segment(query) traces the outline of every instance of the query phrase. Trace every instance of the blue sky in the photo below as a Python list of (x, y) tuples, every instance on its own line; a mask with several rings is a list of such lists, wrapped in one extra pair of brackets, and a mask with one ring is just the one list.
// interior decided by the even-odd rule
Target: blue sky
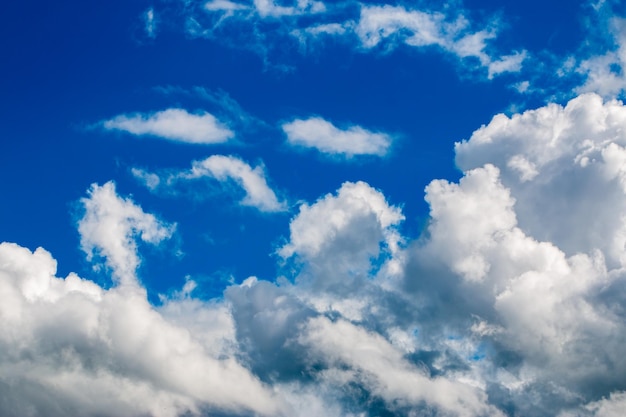
[(203, 415), (397, 416), (617, 416), (626, 406), (626, 363), (623, 359), (626, 251), (626, 110), (620, 100), (626, 88), (626, 9), (621, 1), (527, 2), (464, 1), (430, 2), (231, 0), (137, 0), (100, 3), (26, 1), (7, 4), (1, 17), (0, 220), (0, 348), (0, 414), (156, 416)]

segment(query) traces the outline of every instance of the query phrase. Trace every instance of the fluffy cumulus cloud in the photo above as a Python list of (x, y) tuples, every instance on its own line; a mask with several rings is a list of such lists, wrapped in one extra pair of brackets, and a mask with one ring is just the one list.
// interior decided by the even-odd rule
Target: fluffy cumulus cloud
[(148, 135), (178, 142), (197, 144), (206, 144), (223, 143), (234, 137), (234, 133), (226, 126), (209, 113), (203, 112), (195, 114), (179, 108), (172, 108), (153, 113), (138, 113), (118, 116), (100, 123), (104, 129), (122, 131), (138, 136)]
[[(626, 381), (623, 376), (626, 365), (620, 352), (626, 332), (623, 322), (624, 282), (624, 228), (626, 192), (622, 175), (625, 139), (622, 128), (626, 109), (619, 101), (603, 101), (597, 94), (579, 96), (563, 106), (553, 104), (510, 117), (499, 115), (456, 146), (457, 163), (466, 173), (458, 184), (436, 180), (427, 187), (427, 200), (431, 207), (430, 238), (415, 250), (407, 268), (406, 287), (417, 294), (425, 294), (424, 303), (433, 324), (439, 318), (456, 333), (462, 328), (490, 345), (486, 364), (491, 370), (483, 375), (492, 398), (508, 398), (512, 415), (554, 415), (565, 409), (572, 415), (607, 415), (619, 404)], [(442, 277), (445, 285), (422, 281), (418, 275), (435, 273)], [(456, 307), (444, 309), (443, 301), (456, 299)], [(541, 400), (529, 401), (529, 394)]]
[(201, 161), (194, 161), (190, 170), (165, 174), (163, 179), (160, 175), (136, 168), (132, 170), (133, 175), (147, 187), (153, 191), (160, 187), (173, 187), (182, 182), (187, 182), (206, 178), (215, 180), (220, 184), (224, 185), (224, 190), (232, 190), (231, 183), (236, 185), (235, 194), (242, 190), (244, 195), (240, 205), (253, 207), (263, 212), (279, 212), (287, 210), (287, 204), (280, 200), (268, 184), (263, 165), (253, 167), (235, 156), (213, 155)]
[(127, 282), (133, 279), (140, 262), (137, 250), (136, 237), (147, 243), (156, 244), (170, 237), (175, 229), (175, 225), (168, 225), (161, 222), (153, 215), (145, 212), (131, 200), (122, 198), (118, 196), (113, 182), (108, 182), (102, 186), (93, 184), (89, 192), (89, 198), (82, 198), (85, 213), (78, 225), (78, 229), (81, 235), (81, 247), (90, 260), (94, 254), (106, 258), (106, 263), (116, 278)]
[[(64, 278), (56, 277), (56, 261), (42, 247), (32, 251), (11, 243), (1, 243), (0, 249), (0, 365), (3, 370), (0, 380), (0, 415), (54, 416), (70, 415), (101, 416), (138, 416), (173, 417), (185, 414), (211, 413), (270, 415), (290, 415), (288, 406), (236, 359), (232, 314), (221, 305), (202, 302), (184, 297), (166, 300), (159, 310), (148, 302), (145, 291), (137, 285), (123, 281), (109, 289), (105, 289), (72, 273)], [(109, 264), (116, 268), (133, 262), (133, 236), (157, 242), (165, 233), (139, 207), (116, 195), (111, 184), (101, 187), (93, 186), (82, 225), (100, 225), (81, 228), (83, 240), (98, 245)], [(105, 230), (118, 228), (112, 218), (119, 220), (119, 229), (104, 237)], [(129, 234), (130, 229), (141, 230), (141, 236)]]
[[(138, 277), (141, 242), (160, 245), (175, 232), (174, 226), (145, 211), (135, 202), (118, 194), (113, 183), (92, 186), (82, 201), (84, 211), (78, 225), (84, 252), (103, 258), (114, 282), (108, 290), (73, 273), (64, 278), (56, 277), (56, 261), (43, 249), (30, 250), (8, 242), (0, 246), (0, 415), (73, 415), (174, 417), (183, 415), (362, 416), (388, 415), (613, 417), (623, 413), (626, 393), (626, 308), (626, 108), (622, 102), (587, 93), (562, 105), (552, 104), (510, 116), (498, 115), (456, 146), (456, 161), (463, 174), (459, 181), (433, 180), (424, 191), (431, 215), (422, 236), (412, 241), (400, 233), (405, 214), (379, 190), (364, 182), (345, 182), (334, 192), (300, 204), (289, 223), (289, 233), (276, 251), (281, 276), (271, 282), (252, 277), (226, 288), (222, 297), (206, 301), (194, 297), (194, 281), (156, 306), (150, 304)], [(156, 187), (203, 178), (235, 183), (244, 195), (243, 203), (268, 211), (287, 209), (268, 186), (262, 167), (254, 168), (236, 157), (216, 155), (194, 163), (191, 169), (163, 176), (136, 170), (136, 175)]]
[[(564, 106), (553, 104), (510, 117), (498, 115), (487, 125), (476, 131), (469, 140), (456, 144), (457, 164), (464, 170), (476, 168), (488, 163), (495, 165), (500, 171), (503, 184), (507, 186), (516, 200), (515, 210), (521, 226), (534, 237), (553, 242), (569, 254), (581, 252), (589, 253), (599, 248), (611, 266), (623, 265), (626, 260), (624, 253), (626, 230), (624, 224), (625, 201), (623, 195), (626, 185), (624, 169), (626, 138), (622, 129), (626, 119), (626, 110), (620, 101), (604, 101), (596, 94), (586, 94), (572, 100)], [(537, 216), (536, 211), (539, 206), (544, 216)], [(583, 218), (585, 227), (580, 226)]]
[(282, 125), (282, 129), (286, 133), (289, 144), (308, 148), (314, 148), (323, 153), (333, 155), (341, 155), (349, 158), (358, 155), (371, 155), (382, 156), (386, 154), (390, 147), (392, 140), (388, 134), (372, 132), (359, 126), (351, 126), (346, 129), (339, 129), (331, 123), (319, 117), (314, 117), (307, 119), (297, 119)]

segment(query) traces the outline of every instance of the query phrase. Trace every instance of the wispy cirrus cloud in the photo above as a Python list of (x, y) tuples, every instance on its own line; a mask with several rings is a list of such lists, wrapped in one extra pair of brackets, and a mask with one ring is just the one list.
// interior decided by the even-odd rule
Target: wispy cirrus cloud
[(487, 51), (487, 41), (496, 37), (497, 33), (497, 27), (495, 23), (489, 29), (473, 32), (469, 20), (462, 15), (450, 17), (441, 12), (432, 12), (406, 8), (401, 6), (383, 5), (385, 6), (365, 6), (361, 8), (361, 13), (354, 30), (363, 48), (370, 49), (384, 43), (387, 48), (392, 48), (399, 42), (415, 48), (436, 47), (454, 55), (459, 59), (475, 59), (479, 64), (487, 69), (489, 79), (503, 72), (519, 72), (526, 55), (525, 51), (516, 52), (506, 56), (491, 56)]
[(208, 144), (223, 143), (234, 137), (234, 132), (218, 120), (211, 114), (206, 112), (192, 113), (180, 108), (172, 108), (152, 113), (143, 113), (123, 114), (102, 122), (100, 125), (107, 130), (121, 131), (138, 136), (151, 136), (178, 142), (197, 144)]
[[(500, 53), (494, 45), (499, 31), (499, 23), (494, 19), (488, 22), (471, 22), (461, 9), (446, 9), (436, 10), (396, 5), (372, 5), (355, 2), (326, 3), (306, 0), (287, 5), (271, 0), (259, 0), (243, 2), (212, 0), (196, 8), (189, 8), (186, 29), (192, 36), (209, 38), (236, 47), (248, 47), (255, 44), (255, 50), (266, 58), (281, 44), (291, 41), (304, 45), (312, 42), (318, 45), (328, 38), (333, 38), (359, 52), (390, 52), (401, 45), (422, 50), (434, 49), (453, 56), (466, 68), (481, 69), (489, 79), (503, 73), (520, 71), (528, 53), (522, 49), (507, 53)], [(234, 42), (233, 30), (237, 30), (237, 37), (248, 37), (248, 43)], [(473, 28), (479, 25), (488, 27), (480, 31)]]
[(339, 155), (348, 158), (361, 155), (369, 155), (382, 156), (386, 155), (392, 144), (392, 137), (388, 134), (370, 131), (359, 126), (353, 125), (341, 130), (330, 122), (320, 117), (313, 117), (306, 119), (296, 119), (281, 126), (287, 137), (287, 141), (290, 145), (315, 149), (322, 153), (332, 155)]

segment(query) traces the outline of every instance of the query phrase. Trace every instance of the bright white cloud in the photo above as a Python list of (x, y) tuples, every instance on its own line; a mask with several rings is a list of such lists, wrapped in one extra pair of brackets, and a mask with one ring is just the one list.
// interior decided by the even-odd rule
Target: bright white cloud
[(154, 136), (174, 141), (197, 144), (211, 144), (225, 142), (234, 137), (234, 133), (226, 126), (210, 114), (205, 112), (196, 114), (190, 113), (183, 109), (173, 108), (157, 112), (145, 114), (138, 113), (129, 115), (120, 115), (101, 123), (106, 130), (117, 130), (124, 131), (137, 136), (147, 135)]
[[(431, 215), (427, 240), (415, 248), (408, 262), (405, 287), (413, 290), (429, 315), (430, 324), (422, 323), (424, 336), (436, 347), (441, 342), (440, 326), (471, 330), (474, 335), (496, 343), (491, 346), (518, 363), (512, 367), (489, 363), (496, 375), (480, 371), (480, 379), (505, 387), (521, 415), (555, 415), (584, 399), (592, 404), (571, 415), (599, 415), (620, 402), (618, 393), (609, 400), (599, 400), (623, 385), (626, 362), (622, 357), (620, 345), (626, 336), (621, 304), (626, 297), (624, 290), (624, 221), (626, 210), (626, 193), (622, 173), (626, 159), (624, 125), (626, 107), (619, 101), (603, 101), (599, 96), (590, 94), (578, 97), (563, 107), (553, 104), (510, 117), (498, 115), (487, 125), (475, 131), (470, 140), (456, 144), (457, 162), (465, 174), (458, 184), (440, 180), (432, 182), (426, 189)], [(543, 393), (542, 411), (526, 401), (529, 392)], [(598, 381), (611, 381), (596, 392)], [(454, 308), (445, 305), (445, 300), (456, 299)], [(437, 277), (436, 281), (424, 280), (424, 276)]]
[(189, 179), (207, 177), (214, 178), (220, 182), (233, 181), (239, 185), (245, 192), (245, 196), (241, 203), (243, 205), (255, 207), (261, 211), (270, 212), (282, 211), (286, 209), (285, 203), (278, 200), (277, 196), (268, 185), (263, 167), (259, 166), (253, 168), (242, 160), (232, 156), (214, 155), (202, 161), (194, 162), (192, 169), (189, 174), (183, 176)]
[(512, 195), (517, 201), (515, 210), (522, 229), (536, 238), (553, 242), (569, 254), (580, 252), (588, 253), (600, 248), (611, 265), (623, 265), (626, 260), (624, 249), (626, 230), (623, 220), (626, 207), (624, 192), (626, 188), (625, 163), (626, 136), (623, 127), (626, 122), (626, 109), (620, 101), (603, 101), (598, 95), (587, 94), (572, 100), (564, 107), (554, 104), (512, 116), (498, 115), (487, 125), (475, 131), (469, 140), (456, 144), (457, 164), (465, 171), (490, 163), (499, 168), (503, 184), (511, 190)]
[[(377, 255), (379, 242), (385, 240), (392, 251), (397, 248), (399, 238), (394, 228), (405, 218), (399, 208), (388, 205), (383, 194), (363, 182), (353, 183), (345, 182), (335, 196), (328, 194), (312, 205), (302, 204), (296, 217), (290, 222), (290, 241), (279, 250), (279, 254), (285, 258), (298, 254), (309, 259), (324, 258), (331, 253), (350, 251), (355, 252), (356, 256), (369, 263), (370, 257)], [(337, 247), (327, 250), (334, 243), (345, 245), (344, 250)], [(348, 264), (354, 266), (354, 258)]]
[(334, 155), (343, 155), (349, 158), (358, 155), (371, 155), (384, 156), (388, 151), (393, 140), (388, 134), (372, 132), (359, 126), (352, 126), (344, 130), (336, 127), (331, 123), (319, 117), (313, 117), (308, 119), (298, 119), (282, 125), (282, 129), (286, 133), (288, 142), (292, 145), (316, 149), (323, 153)]
[(222, 410), (236, 413), (249, 412), (260, 415), (283, 415), (286, 409), (270, 390), (233, 358), (231, 337), (234, 333), (229, 313), (219, 306), (183, 300), (169, 300), (162, 313), (151, 306), (143, 293), (126, 286), (104, 290), (92, 282), (71, 274), (64, 279), (55, 277), (56, 263), (49, 253), (40, 248), (33, 252), (14, 244), (2, 243), (0, 247), (0, 365), (3, 370), (0, 380), (0, 388), (4, 394), (0, 407), (0, 414), (38, 416), (65, 415), (138, 416), (175, 417), (188, 413), (196, 414), (203, 410)]
[(301, 271), (297, 279), (299, 285), (313, 290), (298, 294), (300, 298), (308, 303), (310, 307), (322, 312), (335, 311), (350, 319), (361, 320), (375, 302), (368, 292), (372, 283), (370, 278), (379, 277), (382, 282), (401, 273), (404, 260), (402, 247), (404, 242), (397, 228), (404, 218), (400, 208), (389, 205), (382, 193), (363, 182), (353, 183), (346, 182), (342, 185), (335, 195), (328, 194), (313, 204), (302, 204), (297, 215), (291, 220), (289, 241), (277, 251), (280, 256)]
[(227, 0), (213, 0), (206, 3), (205, 6), (206, 10), (211, 11), (221, 11), (232, 12), (240, 10), (245, 10), (249, 7), (243, 4), (234, 2)]
[(135, 273), (140, 262), (137, 250), (136, 239), (138, 238), (147, 243), (156, 244), (170, 237), (175, 229), (175, 225), (168, 225), (159, 221), (154, 215), (146, 213), (130, 199), (125, 199), (118, 196), (113, 182), (108, 182), (102, 186), (93, 184), (89, 191), (89, 196), (81, 200), (85, 211), (84, 216), (80, 219), (78, 227), (81, 238), (81, 247), (90, 260), (94, 254), (106, 257), (106, 265), (112, 269), (114, 275), (123, 283), (132, 283), (135, 278)]

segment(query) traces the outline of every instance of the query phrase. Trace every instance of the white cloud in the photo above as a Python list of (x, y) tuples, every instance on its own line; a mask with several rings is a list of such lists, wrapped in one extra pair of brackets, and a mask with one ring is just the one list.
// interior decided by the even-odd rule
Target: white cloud
[(205, 3), (205, 8), (209, 11), (221, 11), (232, 12), (240, 10), (245, 10), (249, 7), (243, 4), (234, 2), (227, 0), (213, 0)]
[(137, 168), (131, 168), (131, 174), (141, 182), (145, 186), (149, 189), (153, 191), (157, 189), (161, 183), (161, 179), (157, 174), (151, 173), (141, 169)]
[(104, 290), (92, 282), (71, 274), (64, 279), (55, 277), (56, 263), (49, 253), (39, 247), (34, 253), (15, 244), (1, 243), (0, 248), (0, 366), (3, 370), (0, 376), (0, 390), (4, 393), (0, 406), (0, 414), (38, 416), (64, 415), (137, 416), (174, 417), (189, 413), (195, 415), (204, 410), (221, 410), (237, 413), (251, 412), (260, 415), (289, 415), (288, 409), (275, 395), (235, 359), (232, 351), (234, 330), (229, 312), (219, 306), (183, 300), (169, 300), (162, 313), (150, 305), (142, 292), (126, 286)]
[(283, 16), (288, 16), (313, 13), (323, 13), (326, 9), (325, 5), (323, 2), (311, 0), (298, 0), (296, 6), (285, 6), (277, 5), (275, 0), (254, 0), (254, 5), (258, 14), (262, 17), (273, 17), (275, 18)]
[[(278, 251), (281, 256), (287, 258), (295, 254), (310, 259), (319, 258), (324, 259), (332, 253), (352, 251), (357, 258), (369, 264), (370, 258), (378, 254), (380, 241), (385, 241), (391, 250), (398, 249), (399, 237), (394, 227), (398, 225), (404, 218), (399, 208), (388, 205), (383, 194), (363, 182), (353, 183), (345, 182), (335, 196), (328, 194), (312, 205), (302, 204), (297, 215), (290, 223), (290, 241)], [(361, 262), (347, 259), (347, 264), (353, 267)], [(344, 248), (334, 247), (334, 243), (344, 244)]]
[[(428, 316), (429, 322), (421, 322), (423, 339), (434, 346), (441, 345), (441, 326), (471, 339), (466, 333), (468, 329), (498, 352), (487, 358), (478, 379), (506, 388), (507, 397), (520, 415), (556, 415), (574, 405), (589, 402), (591, 406), (571, 414), (585, 416), (610, 410), (613, 401), (599, 399), (623, 387), (626, 362), (622, 357), (620, 345), (626, 340), (622, 303), (626, 299), (624, 265), (626, 194), (623, 177), (626, 160), (624, 126), (626, 107), (619, 101), (603, 102), (600, 96), (589, 94), (576, 98), (563, 107), (553, 104), (510, 117), (499, 115), (475, 132), (470, 139), (456, 145), (457, 162), (465, 174), (458, 184), (440, 180), (432, 182), (426, 189), (432, 215), (426, 238), (408, 256), (405, 283)], [(528, 395), (541, 395), (540, 403), (530, 404)], [(500, 355), (510, 361), (506, 366), (494, 359)], [(615, 394), (615, 405), (620, 403), (619, 394)], [(454, 300), (454, 307), (449, 306), (446, 300)]]
[(622, 18), (614, 17), (608, 23), (614, 49), (609, 49), (604, 55), (594, 55), (580, 62), (576, 68), (577, 72), (583, 74), (586, 78), (582, 86), (577, 88), (578, 93), (593, 92), (609, 98), (616, 97), (626, 90), (626, 19)]
[(422, 46), (435, 45), (444, 46), (447, 42), (443, 24), (445, 20), (445, 15), (438, 13), (430, 13), (417, 10), (408, 10), (401, 6), (383, 5), (385, 6), (367, 6), (362, 8), (360, 18), (355, 30), (363, 46), (367, 48), (375, 47), (384, 40), (400, 36), (401, 40), (412, 46)]
[(609, 397), (589, 404), (585, 406), (586, 409), (593, 412), (593, 417), (620, 417), (626, 408), (626, 392), (613, 392)]
[(485, 60), (488, 70), (488, 78), (491, 79), (496, 75), (509, 72), (510, 73), (516, 73), (521, 71), (523, 63), (527, 56), (526, 50), (521, 52), (517, 52), (513, 54), (505, 56), (502, 56), (494, 60), (491, 59)]
[(372, 132), (359, 126), (352, 126), (344, 130), (337, 128), (331, 123), (319, 117), (315, 117), (307, 119), (298, 119), (282, 125), (282, 129), (286, 133), (288, 142), (292, 145), (316, 149), (323, 153), (335, 155), (343, 155), (349, 158), (358, 155), (371, 155), (384, 156), (392, 144), (392, 139), (388, 134)]
[(302, 204), (296, 216), (291, 220), (289, 241), (276, 252), (287, 262), (300, 272), (296, 280), (299, 289), (297, 296), (315, 311), (339, 313), (352, 320), (362, 320), (376, 304), (377, 295), (371, 293), (380, 291), (379, 286), (401, 274), (404, 260), (403, 245), (404, 241), (397, 228), (404, 219), (401, 209), (388, 204), (382, 193), (363, 182), (351, 183), (345, 182), (335, 195), (329, 194), (321, 198), (313, 204)]
[(392, 46), (396, 42), (419, 48), (434, 46), (456, 55), (459, 59), (476, 58), (480, 64), (488, 69), (488, 78), (506, 72), (519, 72), (526, 55), (525, 51), (506, 56), (494, 57), (487, 53), (486, 40), (496, 38), (495, 29), (473, 32), (469, 29), (470, 23), (462, 14), (451, 22), (449, 16), (439, 12), (428, 12), (397, 6), (386, 5), (382, 6), (363, 6), (355, 31), (364, 48), (373, 48), (384, 42), (388, 42)]
[(132, 169), (132, 173), (136, 178), (153, 191), (161, 187), (175, 187), (178, 182), (210, 178), (216, 180), (221, 184), (225, 186), (224, 189), (232, 189), (228, 183), (234, 183), (246, 194), (239, 204), (246, 206), (254, 207), (263, 212), (278, 212), (287, 210), (286, 202), (280, 201), (274, 191), (269, 187), (263, 165), (253, 167), (235, 156), (213, 155), (201, 161), (194, 161), (190, 170), (176, 172), (165, 176), (165, 177), (136, 168)]
[(192, 170), (184, 177), (191, 178), (211, 177), (221, 182), (230, 181), (234, 181), (245, 191), (246, 195), (240, 204), (257, 208), (261, 211), (270, 212), (284, 211), (286, 207), (285, 203), (278, 200), (277, 196), (268, 185), (263, 167), (259, 166), (253, 168), (248, 164), (241, 160), (232, 156), (214, 155), (202, 161), (194, 162)]
[(234, 137), (234, 133), (226, 126), (220, 122), (212, 115), (205, 112), (196, 114), (188, 113), (185, 109), (173, 108), (145, 115), (140, 113), (128, 115), (120, 115), (101, 123), (106, 130), (121, 130), (137, 136), (147, 135), (154, 136), (174, 141), (197, 144), (211, 144), (225, 142)]
[(322, 378), (341, 379), (343, 384), (356, 381), (365, 385), (375, 394), (385, 399), (388, 403), (400, 408), (408, 405), (418, 409), (425, 404), (427, 408), (433, 407), (447, 415), (462, 417), (489, 416), (504, 416), (503, 412), (492, 406), (488, 405), (485, 393), (475, 387), (451, 379), (439, 377), (430, 378), (425, 370), (405, 360), (400, 352), (381, 336), (367, 331), (344, 320), (331, 321), (323, 317), (318, 317), (309, 320), (303, 333), (298, 341), (310, 351), (312, 361), (316, 360), (337, 370), (341, 369), (347, 365), (348, 369), (342, 372), (322, 372)]
[[(186, 29), (191, 35), (213, 39), (235, 47), (249, 48), (262, 55), (268, 63), (273, 51), (283, 47), (290, 37), (300, 42), (301, 52), (308, 51), (311, 41), (316, 43), (331, 36), (341, 40), (345, 44), (366, 53), (379, 46), (388, 52), (401, 44), (421, 49), (433, 47), (459, 58), (464, 68), (483, 69), (489, 79), (503, 73), (520, 72), (527, 54), (524, 50), (500, 55), (493, 44), (497, 35), (497, 22), (493, 20), (487, 23), (469, 21), (462, 10), (449, 8), (438, 11), (423, 10), (393, 5), (372, 5), (343, 1), (331, 3), (309, 0), (282, 2), (274, 0), (256, 0), (244, 4), (223, 0), (213, 0), (205, 4), (205, 10), (209, 15), (208, 23), (205, 16), (190, 16), (191, 25)], [(225, 29), (236, 25), (238, 36), (246, 38), (247, 42), (233, 39), (232, 34)], [(479, 25), (488, 28), (476, 31), (471, 28)]]
[[(401, 209), (389, 203), (383, 193), (363, 182), (345, 183), (334, 193), (301, 205), (290, 223), (288, 241), (277, 251), (285, 277), (275, 283), (252, 278), (226, 289), (223, 298), (206, 303), (193, 298), (193, 281), (158, 309), (149, 305), (143, 292), (124, 284), (107, 291), (72, 274), (64, 280), (54, 277), (54, 261), (43, 249), (33, 253), (12, 244), (0, 247), (0, 365), (8, 371), (0, 376), (0, 388), (19, 386), (8, 407), (21, 412), (30, 403), (41, 416), (53, 397), (62, 408), (58, 414), (175, 415), (218, 409), (235, 414), (302, 415), (355, 415), (379, 412), (463, 416), (497, 415), (505, 412), (536, 416), (571, 415), (607, 417), (622, 407), (625, 378), (626, 232), (626, 106), (588, 93), (562, 106), (553, 104), (512, 116), (499, 115), (456, 146), (457, 162), (464, 175), (458, 183), (435, 179), (425, 190), (431, 212), (425, 233), (408, 246), (398, 230), (404, 217)], [(170, 235), (173, 230), (129, 200), (118, 197), (111, 183), (91, 190), (80, 229), (87, 252), (100, 251), (117, 275), (134, 276), (139, 261), (136, 239), (157, 243)], [(133, 173), (158, 188), (175, 182), (205, 178), (237, 183), (245, 195), (243, 203), (269, 210), (285, 207), (268, 187), (262, 167), (254, 168), (235, 157), (215, 155), (165, 179), (139, 170)]]
[(456, 144), (456, 163), (465, 171), (490, 163), (499, 168), (503, 184), (511, 190), (512, 195), (517, 201), (515, 210), (522, 229), (534, 237), (554, 243), (569, 254), (580, 252), (588, 253), (600, 248), (611, 265), (624, 265), (626, 254), (623, 250), (626, 234), (623, 218), (626, 209), (624, 163), (626, 136), (623, 127), (626, 122), (626, 109), (620, 101), (603, 101), (598, 95), (586, 94), (573, 99), (564, 107), (554, 104), (512, 116), (496, 115), (489, 124), (475, 131), (470, 139)]
[(170, 237), (175, 229), (175, 225), (168, 225), (161, 222), (154, 216), (145, 212), (131, 200), (122, 198), (117, 195), (114, 182), (108, 182), (102, 186), (93, 184), (89, 191), (89, 197), (81, 200), (85, 210), (84, 216), (80, 220), (78, 226), (81, 237), (81, 247), (90, 260), (94, 254), (105, 257), (107, 266), (111, 268), (114, 275), (123, 283), (129, 284), (134, 282), (136, 270), (140, 263), (135, 239), (138, 238), (147, 243), (156, 244)]

